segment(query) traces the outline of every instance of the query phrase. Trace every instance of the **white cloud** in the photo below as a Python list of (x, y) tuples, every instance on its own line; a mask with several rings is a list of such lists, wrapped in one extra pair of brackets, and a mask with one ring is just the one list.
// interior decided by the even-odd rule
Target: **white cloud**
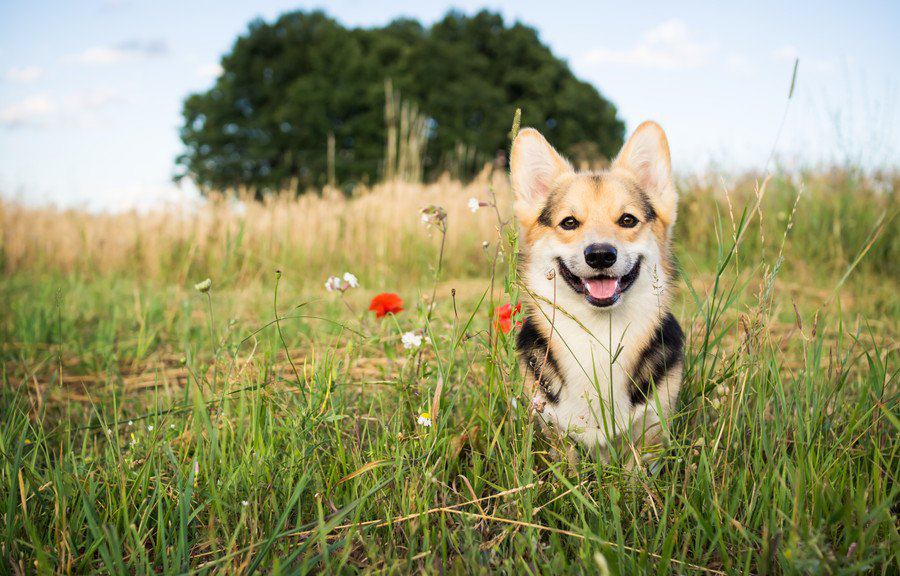
[(801, 69), (805, 68), (822, 73), (830, 73), (835, 71), (837, 67), (836, 63), (830, 59), (812, 57), (802, 52), (795, 45), (786, 45), (777, 49), (772, 52), (772, 58), (778, 61), (788, 62), (792, 63), (799, 58), (799, 66)]
[(29, 97), (0, 109), (0, 125), (10, 128), (15, 128), (30, 125), (39, 125), (48, 121), (57, 110), (57, 104), (46, 94), (40, 94)]
[(793, 45), (786, 45), (777, 49), (772, 52), (772, 57), (777, 60), (793, 62), (797, 58), (799, 58), (800, 54), (799, 50)]
[(119, 91), (97, 89), (71, 93), (61, 98), (54, 98), (46, 94), (37, 94), (9, 105), (0, 110), (0, 125), (7, 128), (40, 127), (55, 125), (76, 125), (81, 126), (91, 124), (97, 112), (127, 101)]
[(745, 56), (738, 54), (728, 54), (725, 59), (725, 65), (729, 70), (740, 73), (747, 73), (751, 72), (752, 68), (751, 64)]
[(63, 60), (67, 62), (91, 66), (98, 66), (119, 64), (136, 60), (162, 57), (168, 53), (168, 46), (163, 40), (128, 40), (115, 45), (99, 46), (91, 47), (79, 53), (66, 56)]
[(643, 33), (639, 44), (630, 49), (619, 50), (602, 47), (591, 50), (584, 56), (584, 60), (589, 63), (664, 69), (679, 69), (694, 68), (704, 65), (715, 48), (713, 44), (699, 42), (691, 38), (686, 24), (681, 19), (670, 19)]
[(129, 58), (127, 54), (115, 48), (102, 46), (89, 48), (83, 52), (66, 57), (66, 61), (76, 63), (88, 65), (98, 65), (117, 64), (125, 61)]
[(217, 78), (224, 71), (219, 63), (211, 63), (196, 67), (196, 72), (197, 76), (205, 80), (209, 80)]
[(11, 68), (5, 73), (4, 78), (9, 82), (21, 84), (28, 84), (38, 81), (43, 75), (43, 69), (33, 66), (24, 66), (20, 67), (15, 67)]
[(84, 112), (98, 110), (120, 103), (125, 102), (126, 98), (118, 91), (101, 89), (94, 89), (74, 93), (68, 96), (65, 100), (65, 110), (72, 113)]

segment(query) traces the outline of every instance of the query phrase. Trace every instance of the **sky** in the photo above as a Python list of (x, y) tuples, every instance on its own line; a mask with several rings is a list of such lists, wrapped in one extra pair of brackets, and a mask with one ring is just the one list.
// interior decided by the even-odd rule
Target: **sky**
[[(255, 17), (270, 21), (289, 9), (322, 9), (347, 26), (380, 26), (398, 17), (413, 17), (429, 25), (452, 8), (471, 14), (484, 7), (536, 28), (543, 42), (617, 106), (630, 131), (646, 118), (660, 122), (668, 134), (675, 171), (684, 174), (716, 170), (763, 170), (772, 151), (779, 166), (790, 168), (851, 161), (870, 169), (897, 169), (900, 164), (900, 2), (668, 2), (460, 1), (452, 4), (427, 0), (396, 2), (347, 1), (309, 2), (211, 0), (84, 0), (80, 1), (0, 0), (0, 195), (26, 203), (114, 211), (182, 202), (197, 194), (189, 184), (178, 188), (170, 181), (181, 146), (178, 136), (181, 103), (188, 94), (209, 88), (219, 70), (218, 62)], [(794, 59), (800, 60), (795, 93), (787, 102)]]

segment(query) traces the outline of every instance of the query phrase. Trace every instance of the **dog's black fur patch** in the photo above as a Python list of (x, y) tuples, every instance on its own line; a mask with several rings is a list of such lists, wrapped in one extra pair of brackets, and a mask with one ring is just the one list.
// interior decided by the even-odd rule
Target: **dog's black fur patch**
[(548, 341), (538, 329), (534, 320), (530, 318), (526, 318), (517, 337), (517, 350), (524, 361), (526, 368), (533, 376), (537, 385), (545, 392), (549, 404), (558, 404), (560, 389), (553, 393), (553, 384), (558, 383), (561, 390), (563, 382), (557, 361), (549, 345)]
[(537, 222), (541, 225), (547, 227), (553, 227), (554, 225), (552, 219), (554, 204), (554, 194), (552, 192), (548, 197), (542, 210), (538, 217)]
[(630, 390), (630, 399), (633, 407), (648, 401), (652, 389), (668, 372), (682, 361), (683, 357), (684, 334), (675, 317), (669, 312), (664, 317), (655, 332), (653, 337), (642, 350), (632, 372)]
[(635, 184), (629, 184), (630, 191), (638, 198), (642, 208), (643, 216), (645, 222), (652, 222), (657, 218), (657, 214), (654, 208), (649, 196), (643, 188)]

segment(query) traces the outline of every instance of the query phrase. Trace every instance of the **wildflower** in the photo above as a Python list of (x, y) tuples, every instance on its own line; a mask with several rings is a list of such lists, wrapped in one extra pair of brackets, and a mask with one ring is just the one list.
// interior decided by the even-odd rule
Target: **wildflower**
[(127, 423), (127, 424), (129, 427), (133, 425), (133, 421), (131, 420), (130, 419)]
[(330, 292), (335, 291), (344, 292), (352, 288), (355, 288), (359, 286), (358, 280), (356, 276), (349, 272), (345, 272), (342, 277), (330, 276), (325, 283), (326, 290)]
[(376, 318), (381, 318), (388, 314), (396, 314), (403, 311), (403, 301), (400, 296), (394, 293), (382, 293), (374, 296), (370, 303), (369, 310), (375, 312)]
[(480, 206), (480, 201), (476, 198), (473, 197), (468, 200), (468, 207), (471, 212), (475, 213), (479, 210)]
[(173, 423), (172, 425), (171, 423), (169, 428), (173, 430), (175, 429), (175, 424)]
[(419, 415), (417, 420), (417, 424), (426, 427), (431, 427), (432, 423), (431, 417), (429, 412), (424, 412)]
[(447, 217), (446, 211), (442, 207), (434, 205), (430, 205), (422, 209), (422, 222), (427, 226), (433, 225), (438, 226), (442, 226), (444, 223)]
[(208, 293), (211, 288), (211, 280), (212, 279), (208, 278), (194, 285), (195, 290), (202, 293)]
[(423, 339), (422, 335), (418, 334), (414, 332), (410, 331), (403, 334), (401, 338), (402, 343), (405, 349), (417, 348), (421, 346)]
[(154, 426), (152, 425), (148, 425), (147, 428), (148, 431), (152, 432), (154, 430)]
[[(521, 303), (519, 302), (516, 306), (514, 311), (510, 303), (505, 304), (497, 308), (496, 311), (497, 317), (494, 325), (501, 330), (504, 334), (508, 334), (513, 329), (513, 316), (518, 316), (521, 310)], [(515, 327), (521, 327), (522, 323), (521, 320), (515, 320)]]
[(241, 504), (243, 507), (247, 507), (249, 505), (249, 501), (245, 500), (242, 500)]

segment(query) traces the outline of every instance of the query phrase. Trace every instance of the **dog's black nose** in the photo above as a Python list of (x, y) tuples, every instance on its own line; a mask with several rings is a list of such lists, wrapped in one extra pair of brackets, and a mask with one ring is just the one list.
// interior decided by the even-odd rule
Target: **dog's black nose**
[(593, 268), (598, 269), (605, 269), (610, 267), (616, 262), (617, 256), (617, 251), (615, 247), (607, 243), (601, 244), (591, 244), (584, 250), (584, 255), (586, 263)]

